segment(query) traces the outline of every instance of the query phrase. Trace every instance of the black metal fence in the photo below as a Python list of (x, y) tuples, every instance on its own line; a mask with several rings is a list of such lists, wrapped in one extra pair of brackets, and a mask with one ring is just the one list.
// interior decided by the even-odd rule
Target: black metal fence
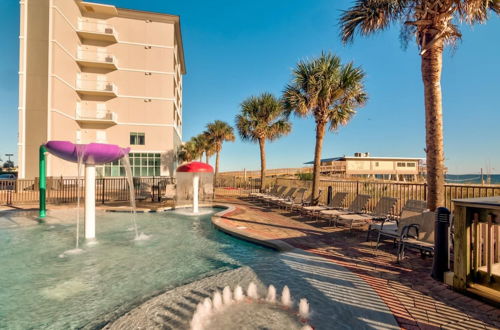
[[(331, 186), (332, 193), (341, 192), (345, 192), (349, 193), (348, 202), (352, 201), (357, 194), (368, 194), (373, 196), (369, 204), (369, 210), (373, 209), (380, 197), (393, 197), (399, 199), (394, 211), (398, 215), (405, 202), (410, 199), (426, 200), (427, 196), (427, 183), (387, 182), (367, 181), (321, 180), (320, 187), (323, 191), (320, 200), (322, 203), (326, 203), (328, 190)], [(445, 184), (445, 207), (453, 210), (453, 199), (500, 196), (500, 185), (489, 185)], [(300, 186), (310, 188), (312, 181), (305, 181), (297, 179), (277, 179), (276, 184), (288, 186)]]
[[(18, 180), (0, 180), (0, 205), (12, 205), (31, 204), (38, 203), (39, 199), (39, 183), (38, 179), (20, 179)], [(85, 186), (84, 179), (56, 177), (47, 178), (47, 188), (46, 193), (47, 203), (55, 204), (72, 203), (77, 201), (78, 196), (83, 197)], [(96, 202), (102, 204), (112, 201), (128, 201), (130, 198), (129, 186), (126, 178), (122, 177), (116, 178), (96, 178)], [(135, 191), (135, 198), (139, 200), (146, 199), (157, 200), (163, 186), (174, 183), (174, 179), (170, 177), (138, 177), (133, 179)]]

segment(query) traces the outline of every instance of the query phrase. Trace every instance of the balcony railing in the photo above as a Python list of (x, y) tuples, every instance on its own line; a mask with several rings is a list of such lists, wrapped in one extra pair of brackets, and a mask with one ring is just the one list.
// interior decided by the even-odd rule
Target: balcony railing
[(79, 109), (77, 107), (76, 114), (76, 121), (81, 124), (88, 124), (93, 125), (95, 124), (108, 126), (117, 125), (117, 114), (108, 110), (101, 110)]
[(108, 24), (98, 21), (87, 19), (80, 19), (78, 22), (78, 28), (77, 32), (80, 37), (84, 39), (88, 39), (105, 41), (112, 42), (117, 42), (117, 34), (114, 27)]
[(116, 85), (110, 82), (105, 81), (77, 79), (76, 86), (77, 92), (82, 95), (91, 95), (100, 96), (117, 97), (118, 89)]
[(116, 57), (112, 55), (104, 52), (100, 52), (88, 51), (79, 50), (77, 53), (77, 61), (80, 66), (84, 67), (105, 68), (109, 69), (113, 69), (113, 70), (117, 68), (117, 62)]

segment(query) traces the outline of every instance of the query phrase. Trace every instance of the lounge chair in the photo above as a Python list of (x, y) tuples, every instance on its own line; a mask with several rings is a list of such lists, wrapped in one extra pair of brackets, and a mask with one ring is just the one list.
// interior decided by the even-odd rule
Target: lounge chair
[(328, 205), (326, 205), (306, 206), (302, 208), (303, 212), (309, 214), (313, 217), (319, 218), (318, 217), (320, 212), (326, 210), (330, 210), (341, 209), (344, 205), (346, 199), (348, 195), (348, 193), (342, 192), (338, 192), (333, 196)]
[(284, 199), (282, 200), (278, 200), (277, 203), (280, 208), (288, 209), (290, 206), (290, 210), (292, 210), (295, 204), (296, 205), (302, 205), (302, 201), (304, 200), (304, 196), (307, 190), (308, 189), (302, 188), (298, 188), (295, 192), (288, 200)]
[(262, 194), (261, 196), (257, 197), (258, 200), (263, 201), (267, 198), (279, 196), (281, 196), (288, 187), (286, 186), (280, 186), (275, 190), (277, 191), (271, 191), (270, 193), (266, 194)]
[(305, 201), (306, 201), (311, 198), (312, 193), (307, 193), (307, 189), (303, 188), (302, 188), (300, 193), (297, 193), (293, 199), (293, 200), (286, 202), (285, 202), (281, 204), (285, 206), (285, 210), (286, 209), (290, 208), (290, 211), (293, 211), (303, 206)]
[[(368, 241), (372, 232), (376, 232), (377, 233), (384, 228), (385, 228), (387, 232), (396, 231), (398, 226), (398, 222), (397, 218), (392, 218), (388, 217), (388, 218), (382, 220), (377, 223), (371, 223), (369, 226), (367, 236), (367, 241)], [(412, 211), (418, 213), (422, 213), (427, 207), (426, 202), (421, 200), (407, 200), (400, 213), (399, 218), (403, 217), (403, 211), (408, 211), (408, 212)]]
[(266, 200), (271, 204), (279, 204), (279, 202), (283, 201), (287, 201), (291, 199), (297, 190), (299, 188), (293, 187), (287, 191), (280, 197), (276, 197), (268, 199)]
[(317, 205), (321, 196), (323, 192), (323, 189), (319, 188), (317, 197), (313, 199), (313, 194), (311, 190), (311, 192), (306, 199), (303, 200), (302, 205), (301, 207), (297, 208), (301, 213), (302, 213), (306, 212), (304, 210), (305, 207)]
[(256, 199), (268, 194), (273, 194), (277, 192), (277, 190), (282, 186), (278, 185), (276, 185), (267, 193), (258, 192), (256, 193), (251, 193), (250, 196), (252, 198), (256, 198)]
[(426, 211), (414, 222), (405, 226), (402, 231), (402, 235), (398, 241), (398, 262), (404, 257), (405, 249), (412, 249), (419, 250), (423, 258), (427, 254), (431, 255), (434, 251), (434, 240), (435, 218), (435, 213), (430, 211)]
[(267, 203), (269, 203), (274, 199), (278, 199), (283, 197), (289, 189), (289, 187), (287, 186), (283, 186), (273, 195), (268, 195), (261, 197), (261, 200)]
[(381, 197), (377, 203), (374, 209), (371, 213), (359, 214), (342, 214), (337, 217), (336, 222), (350, 227), (350, 231), (354, 225), (356, 225), (370, 223), (374, 221), (386, 219), (391, 213), (394, 207), (397, 202), (397, 198), (387, 197)]
[(328, 210), (320, 211), (320, 217), (329, 219), (329, 226), (331, 226), (331, 222), (337, 219), (337, 217), (341, 215), (361, 213), (365, 212), (367, 206), (369, 201), (373, 196), (361, 194), (356, 196), (354, 200), (349, 206), (346, 210)]

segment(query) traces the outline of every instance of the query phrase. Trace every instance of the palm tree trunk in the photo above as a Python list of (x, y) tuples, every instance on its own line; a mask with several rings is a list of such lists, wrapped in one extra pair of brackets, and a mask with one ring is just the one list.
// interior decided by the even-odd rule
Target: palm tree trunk
[(216, 153), (216, 162), (215, 166), (214, 181), (215, 185), (217, 182), (217, 177), (219, 169), (219, 165), (220, 153), (218, 150)]
[(422, 77), (424, 85), (426, 130), (427, 182), (428, 186), (427, 201), (428, 208), (433, 211), (440, 206), (444, 206), (444, 186), (445, 182), (444, 175), (444, 160), (443, 137), (442, 110), (441, 78), (442, 64), (443, 41), (439, 41), (430, 49), (422, 55), (421, 67)]
[(261, 181), (260, 192), (263, 192), (265, 188), (265, 178), (266, 164), (265, 145), (265, 140), (266, 139), (262, 138), (260, 139), (259, 140), (260, 151), (261, 165)]
[(316, 126), (316, 139), (314, 159), (313, 176), (313, 183), (312, 187), (313, 195), (312, 201), (317, 203), (318, 193), (319, 195), (320, 172), (322, 149), (323, 140), (325, 132), (325, 127), (326, 127), (324, 122), (319, 122)]
[(205, 160), (206, 164), (209, 164), (209, 157), (207, 152), (205, 152), (205, 158), (206, 162)]

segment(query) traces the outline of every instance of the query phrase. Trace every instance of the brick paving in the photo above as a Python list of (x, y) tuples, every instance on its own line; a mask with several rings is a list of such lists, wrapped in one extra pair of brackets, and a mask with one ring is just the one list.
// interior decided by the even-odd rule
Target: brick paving
[(225, 224), (241, 228), (250, 233), (268, 239), (280, 239), (294, 246), (323, 257), (350, 270), (369, 284), (389, 307), (401, 328), (406, 329), (500, 329), (500, 311), (494, 307), (451, 290), (447, 285), (434, 280), (430, 277), (432, 258), (422, 259), (419, 254), (409, 252), (401, 264), (396, 262), (395, 249), (392, 243), (384, 244), (377, 250), (373, 249), (374, 242), (366, 242), (366, 227), (350, 232), (344, 228), (327, 227), (327, 222), (316, 222), (302, 216), (254, 202), (242, 197), (238, 198), (225, 197), (217, 201), (234, 204), (236, 210), (224, 216), (222, 220)]

